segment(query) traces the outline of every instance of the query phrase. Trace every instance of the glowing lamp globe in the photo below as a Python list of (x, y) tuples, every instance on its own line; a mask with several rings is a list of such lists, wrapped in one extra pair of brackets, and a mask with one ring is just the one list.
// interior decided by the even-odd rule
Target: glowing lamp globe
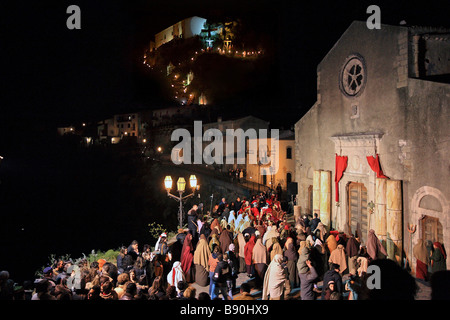
[(185, 190), (186, 182), (184, 178), (182, 177), (180, 177), (177, 182), (177, 187), (179, 192), (184, 192)]
[(191, 188), (194, 188), (194, 190), (197, 186), (197, 179), (195, 175), (191, 175), (189, 179)]
[(165, 187), (168, 191), (169, 190), (172, 188), (172, 180), (171, 176), (166, 176), (164, 180)]

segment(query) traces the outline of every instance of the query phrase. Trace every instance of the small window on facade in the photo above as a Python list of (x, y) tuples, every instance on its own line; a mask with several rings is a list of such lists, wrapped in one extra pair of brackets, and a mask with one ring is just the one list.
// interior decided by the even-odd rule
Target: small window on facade
[(292, 149), (291, 147), (287, 147), (286, 152), (286, 158), (288, 159), (292, 159)]

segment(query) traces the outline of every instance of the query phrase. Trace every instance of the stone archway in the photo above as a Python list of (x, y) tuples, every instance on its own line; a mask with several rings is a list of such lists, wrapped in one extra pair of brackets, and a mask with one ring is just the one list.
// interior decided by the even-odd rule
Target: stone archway
[[(420, 229), (420, 221), (424, 216), (428, 216), (436, 218), (442, 223), (443, 229), (444, 246), (448, 250), (450, 243), (450, 206), (449, 202), (441, 191), (436, 188), (428, 186), (423, 186), (416, 191), (413, 196), (411, 202), (411, 221), (408, 222), (417, 226), (416, 231), (412, 236), (412, 246), (414, 246), (422, 233)], [(420, 206), (421, 200), (426, 196), (432, 196), (438, 201), (442, 209), (442, 211), (431, 210)], [(447, 258), (447, 269), (450, 269), (450, 262)], [(412, 256), (410, 261), (416, 262), (414, 257)], [(412, 248), (410, 248), (410, 252), (412, 252)]]

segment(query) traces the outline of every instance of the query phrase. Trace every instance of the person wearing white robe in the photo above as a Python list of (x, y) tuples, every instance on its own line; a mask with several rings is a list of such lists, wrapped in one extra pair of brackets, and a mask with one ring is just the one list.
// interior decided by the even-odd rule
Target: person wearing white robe
[(171, 285), (175, 286), (178, 293), (179, 293), (178, 284), (179, 281), (185, 281), (185, 277), (181, 267), (181, 262), (177, 261), (175, 262), (174, 263), (172, 269), (169, 273), (167, 277), (167, 281), (169, 285)]

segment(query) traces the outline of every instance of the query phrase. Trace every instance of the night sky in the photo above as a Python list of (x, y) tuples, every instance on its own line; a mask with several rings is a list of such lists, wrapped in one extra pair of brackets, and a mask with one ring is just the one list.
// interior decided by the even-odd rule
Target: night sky
[[(450, 26), (447, 1), (424, 1), (420, 4), (410, 1), (312, 1), (284, 0), (277, 1), (259, 0), (220, 1), (202, 0), (132, 0), (16, 1), (0, 2), (1, 93), (0, 98), (0, 155), (6, 158), (0, 166), (0, 212), (4, 221), (0, 226), (0, 241), (12, 258), (17, 250), (24, 252), (22, 240), (38, 246), (34, 241), (41, 238), (40, 231), (49, 233), (48, 243), (57, 248), (59, 239), (53, 239), (47, 229), (69, 230), (78, 212), (90, 206), (99, 212), (104, 204), (89, 197), (97, 191), (91, 181), (104, 179), (100, 185), (105, 191), (98, 199), (107, 199), (110, 186), (106, 169), (95, 171), (108, 159), (98, 158), (86, 159), (61, 151), (53, 146), (56, 127), (74, 122), (106, 118), (113, 114), (130, 110), (142, 105), (143, 89), (148, 98), (145, 107), (151, 109), (167, 104), (160, 90), (159, 84), (142, 78), (142, 54), (154, 34), (183, 19), (195, 15), (206, 18), (228, 17), (246, 19), (272, 40), (272, 60), (274, 91), (261, 90), (261, 95), (276, 103), (272, 108), (262, 107), (253, 112), (263, 118), (277, 109), (278, 124), (294, 125), (314, 103), (316, 95), (316, 67), (354, 20), (367, 20), (366, 8), (374, 3), (381, 7), (381, 23), (397, 25), (404, 19), (410, 25)], [(67, 6), (77, 4), (81, 9), (81, 30), (67, 30)], [(27, 230), (34, 228), (33, 234), (20, 239), (22, 225)], [(77, 221), (76, 226), (81, 230), (86, 226)], [(70, 187), (64, 188), (69, 181)]]
[[(420, 4), (409, 1), (311, 1), (307, 2), (291, 0), (273, 1), (264, 0), (194, 1), (163, 1), (159, 0), (113, 1), (100, 0), (92, 1), (3, 1), (0, 5), (2, 41), (2, 114), (22, 119), (26, 116), (59, 123), (70, 120), (101, 116), (106, 113), (127, 110), (139, 102), (140, 79), (136, 76), (143, 50), (155, 33), (178, 21), (193, 15), (204, 17), (238, 17), (250, 20), (273, 39), (274, 63), (278, 71), (278, 89), (265, 94), (274, 96), (286, 112), (290, 112), (296, 122), (315, 101), (316, 67), (353, 20), (365, 20), (369, 16), (365, 9), (371, 4), (380, 4), (382, 23), (397, 24), (403, 19), (412, 25), (448, 25), (448, 8), (443, 7), (446, 1), (425, 1)], [(77, 4), (81, 9), (81, 30), (70, 30), (66, 29), (67, 7), (71, 4)], [(157, 84), (145, 87), (155, 96), (148, 107), (161, 106)]]

